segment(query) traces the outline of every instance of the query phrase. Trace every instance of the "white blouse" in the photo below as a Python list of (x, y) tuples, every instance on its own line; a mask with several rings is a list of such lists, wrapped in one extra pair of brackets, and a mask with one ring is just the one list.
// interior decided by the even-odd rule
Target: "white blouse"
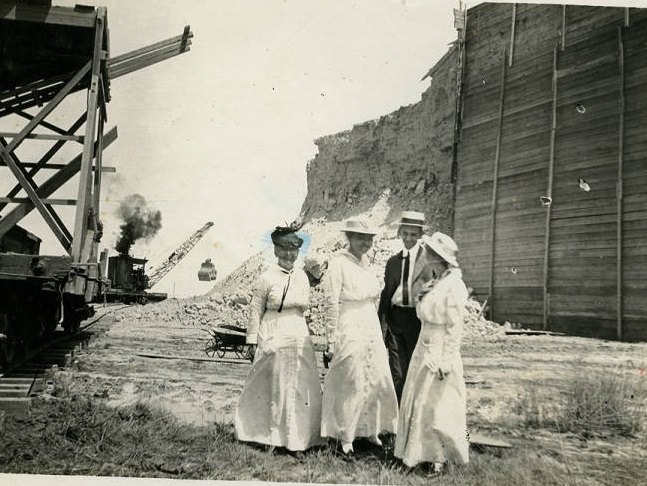
[(347, 301), (354, 301), (375, 300), (379, 297), (380, 289), (379, 281), (376, 276), (369, 268), (366, 256), (359, 260), (345, 249), (331, 260), (324, 276), (324, 285), (326, 296), (325, 303), (326, 327), (327, 341), (330, 346), (336, 342), (336, 330), (339, 318), (339, 311), (340, 303)]
[(261, 321), (267, 311), (278, 311), (282, 304), (282, 310), (298, 308), (302, 312), (309, 306), (310, 288), (308, 277), (302, 269), (295, 269), (288, 271), (275, 264), (258, 277), (254, 282), (246, 340), (248, 344), (256, 344), (258, 339), (258, 333)]

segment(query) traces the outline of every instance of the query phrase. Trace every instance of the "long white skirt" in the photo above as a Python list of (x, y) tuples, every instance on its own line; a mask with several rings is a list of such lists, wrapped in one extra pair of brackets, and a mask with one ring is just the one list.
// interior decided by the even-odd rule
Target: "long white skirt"
[(293, 451), (299, 451), (322, 443), (320, 432), (321, 402), (321, 388), (314, 348), (305, 323), (301, 314), (288, 309), (279, 314), (274, 311), (267, 311), (261, 323), (259, 335), (259, 344), (253, 365), (247, 377), (234, 418), (235, 434), (237, 439), (286, 448)]
[(330, 369), (325, 377), (322, 410), (321, 434), (325, 437), (336, 438), (345, 442), (351, 442), (357, 437), (369, 437), (386, 432), (395, 433), (397, 424), (398, 410), (397, 399), (390, 371), (387, 352), (381, 333), (379, 322), (374, 303), (368, 300), (357, 302), (342, 302), (337, 330), (337, 339), (335, 352)]
[(409, 468), (423, 462), (443, 462), (451, 460), (463, 465), (468, 462), (468, 451), (469, 445), (466, 435), (466, 389), (463, 376), (463, 365), (459, 354), (454, 356), (451, 365), (451, 371), (443, 380), (439, 379), (437, 372), (432, 371), (425, 364), (435, 357), (439, 357), (442, 351), (444, 326), (436, 326), (426, 343), (422, 333), (413, 353), (403, 391), (394, 455), (402, 459)]

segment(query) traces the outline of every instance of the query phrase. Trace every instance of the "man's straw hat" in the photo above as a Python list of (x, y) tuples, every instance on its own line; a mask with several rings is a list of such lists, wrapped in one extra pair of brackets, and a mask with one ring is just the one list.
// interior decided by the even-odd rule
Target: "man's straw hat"
[(400, 220), (398, 224), (399, 227), (404, 225), (425, 228), (425, 217), (424, 213), (415, 211), (403, 211)]

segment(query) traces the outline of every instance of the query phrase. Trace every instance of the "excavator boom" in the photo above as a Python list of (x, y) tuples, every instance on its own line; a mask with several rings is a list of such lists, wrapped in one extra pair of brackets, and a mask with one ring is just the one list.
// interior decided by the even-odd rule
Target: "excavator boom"
[(152, 288), (156, 284), (177, 265), (202, 238), (209, 230), (213, 226), (214, 222), (208, 222), (184, 242), (161, 264), (152, 271), (149, 275), (148, 284), (148, 288)]

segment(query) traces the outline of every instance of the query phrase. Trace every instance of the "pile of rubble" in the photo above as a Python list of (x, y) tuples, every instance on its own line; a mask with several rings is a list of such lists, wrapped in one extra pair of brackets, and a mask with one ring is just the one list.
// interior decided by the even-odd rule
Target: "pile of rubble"
[[(253, 282), (266, 268), (269, 255), (258, 253), (247, 260), (212, 289), (207, 295), (181, 300), (171, 299), (155, 304), (134, 307), (123, 312), (132, 319), (155, 319), (165, 321), (177, 321), (185, 325), (198, 326), (207, 329), (225, 324), (246, 327), (248, 319)], [(326, 223), (322, 221), (312, 221), (302, 230), (310, 235), (309, 255), (321, 261), (329, 259), (345, 246), (345, 239), (338, 230), (341, 225), (337, 222)], [(479, 338), (496, 337), (504, 334), (504, 327), (484, 318), (481, 310), (482, 304), (474, 300), (469, 300), (466, 311), (465, 336)], [(390, 237), (377, 235), (373, 246), (367, 255), (371, 268), (381, 280), (387, 259), (399, 249), (401, 244), (399, 239), (393, 236), (392, 228), (387, 228)], [(310, 308), (305, 312), (305, 318), (311, 332), (316, 335), (323, 335), (325, 331), (324, 296), (322, 284), (320, 283), (311, 288)]]

